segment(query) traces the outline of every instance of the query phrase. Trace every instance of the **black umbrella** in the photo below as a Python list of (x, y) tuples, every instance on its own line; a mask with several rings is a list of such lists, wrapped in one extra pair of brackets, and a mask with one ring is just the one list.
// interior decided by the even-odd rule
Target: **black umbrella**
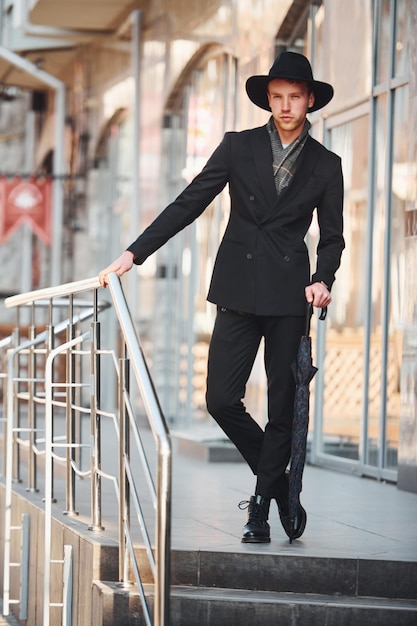
[[(299, 348), (295, 359), (291, 366), (296, 383), (292, 432), (291, 455), (291, 460), (289, 478), (289, 514), (291, 522), (289, 535), (291, 544), (293, 538), (296, 538), (298, 523), (297, 517), (300, 513), (300, 507), (305, 517), (305, 512), (301, 507), (299, 498), (302, 488), (302, 479), (306, 457), (307, 437), (309, 418), (309, 399), (310, 395), (309, 384), (318, 370), (312, 363), (312, 350), (310, 332), (310, 322), (313, 308), (311, 304), (307, 305), (305, 334), (301, 338)], [(319, 319), (324, 320), (327, 313), (327, 308), (323, 308)]]

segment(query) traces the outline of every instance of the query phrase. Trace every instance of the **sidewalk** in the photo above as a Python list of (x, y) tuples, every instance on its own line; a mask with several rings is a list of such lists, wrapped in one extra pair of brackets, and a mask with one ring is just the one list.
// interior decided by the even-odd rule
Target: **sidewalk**
[(270, 523), (271, 527), (271, 544), (242, 544), (240, 540), (246, 513), (238, 508), (238, 503), (253, 494), (254, 478), (244, 463), (210, 463), (180, 456), (174, 452), (173, 465), (173, 505), (172, 548), (247, 552), (255, 549), (267, 553), (286, 553), (310, 556), (360, 558), (369, 558), (393, 561), (417, 561), (417, 495), (399, 490), (395, 485), (378, 482), (374, 480), (307, 465), (304, 472), (303, 489), (301, 499), (308, 516), (306, 531), (301, 539), (290, 544), (281, 526), (276, 507), (271, 503)]
[[(305, 466), (301, 499), (308, 516), (306, 530), (302, 537), (290, 545), (280, 523), (276, 505), (272, 502), (270, 512), (271, 544), (241, 544), (242, 528), (246, 521), (246, 512), (238, 508), (239, 501), (248, 500), (253, 493), (256, 480), (244, 462), (209, 462), (203, 458), (191, 458), (178, 453), (178, 441), (173, 436), (172, 535), (172, 548), (183, 550), (212, 550), (247, 553), (255, 550), (275, 554), (295, 554), (307, 556), (338, 557), (417, 562), (417, 494), (398, 490), (395, 485), (309, 465)], [(52, 506), (54, 513), (65, 525), (69, 523), (86, 527), (90, 524), (90, 481), (77, 481), (77, 505), (80, 515), (75, 518), (69, 518), (62, 514), (65, 504), (65, 479), (58, 466), (54, 492), (58, 502)], [(95, 535), (104, 539), (117, 540), (118, 511), (113, 485), (104, 479), (102, 485), (104, 531)], [(117, 476), (117, 457), (112, 426), (104, 423), (102, 433), (102, 451), (103, 471)], [(26, 497), (42, 506), (43, 489), (41, 473), (38, 493), (26, 493), (24, 481), (13, 487)], [(148, 454), (150, 466), (155, 466), (155, 449), (152, 435), (145, 429), (141, 434)], [(148, 491), (141, 488), (144, 510), (153, 516), (153, 508)], [(138, 461), (132, 457), (133, 468), (138, 468)]]
[[(400, 570), (407, 576), (408, 584), (417, 591), (417, 567), (408, 567), (406, 563), (417, 563), (417, 494), (401, 491), (394, 485), (308, 465), (304, 472), (302, 500), (308, 516), (306, 531), (300, 539), (290, 544), (280, 524), (276, 506), (272, 502), (270, 516), (271, 544), (241, 544), (241, 535), (247, 512), (238, 509), (238, 503), (252, 496), (255, 480), (244, 462), (211, 462), (198, 458), (190, 458), (178, 453), (178, 442), (173, 437), (172, 546), (172, 550), (220, 553), (215, 558), (221, 564), (221, 555), (229, 555), (232, 560), (238, 555), (265, 555), (265, 564), (271, 563), (267, 555), (310, 557), (363, 560), (370, 571), (370, 577), (380, 576), (375, 569), (375, 560), (383, 563), (387, 588), (392, 584), (391, 573), (397, 571), (396, 562), (405, 564)], [(58, 502), (53, 505), (54, 513), (63, 523), (86, 528), (90, 520), (85, 514), (89, 509), (90, 490), (88, 481), (79, 482), (77, 507), (80, 511), (80, 517), (70, 518), (62, 515), (64, 499), (64, 478), (58, 476), (56, 494)], [(117, 541), (117, 508), (114, 503), (113, 487), (106, 480), (103, 485), (103, 525), (107, 529), (96, 534), (97, 540)], [(114, 448), (114, 437), (107, 436), (105, 427), (103, 433), (103, 459), (113, 466), (117, 459)], [(36, 493), (26, 494), (25, 483), (14, 486), (21, 494), (42, 506), (42, 489)], [(152, 464), (155, 455), (152, 437), (147, 430), (141, 433)], [(18, 626), (18, 622), (11, 616), (2, 618), (0, 601), (0, 626)], [(152, 508), (145, 498), (145, 511)]]
[[(255, 478), (244, 462), (209, 462), (202, 458), (190, 458), (178, 452), (178, 440), (172, 436), (173, 455), (172, 516), (172, 548), (184, 550), (214, 550), (245, 553), (256, 550), (276, 554), (295, 554), (307, 556), (338, 557), (417, 562), (417, 494), (400, 491), (395, 485), (309, 465), (305, 466), (301, 499), (308, 516), (306, 531), (303, 536), (291, 545), (281, 526), (276, 505), (272, 502), (270, 512), (271, 544), (241, 544), (242, 528), (246, 521), (246, 512), (237, 508), (240, 501), (249, 499), (254, 490)], [(102, 482), (104, 536), (112, 536), (117, 540), (117, 510), (113, 486), (107, 481)], [(111, 425), (105, 424), (102, 430), (102, 452), (103, 470), (117, 475), (117, 456), (114, 449), (115, 444)], [(90, 490), (88, 481), (78, 484), (77, 507), (81, 510), (90, 511)], [(145, 429), (141, 433), (151, 466), (155, 464), (155, 446), (151, 432)], [(57, 482), (55, 511), (61, 513), (64, 500), (64, 480)], [(153, 510), (147, 490), (142, 488), (144, 511)], [(88, 524), (89, 520), (80, 515), (79, 522)], [(132, 457), (133, 466), (137, 468), (139, 462)], [(69, 519), (60, 515), (65, 524)], [(36, 496), (41, 499), (42, 491)]]

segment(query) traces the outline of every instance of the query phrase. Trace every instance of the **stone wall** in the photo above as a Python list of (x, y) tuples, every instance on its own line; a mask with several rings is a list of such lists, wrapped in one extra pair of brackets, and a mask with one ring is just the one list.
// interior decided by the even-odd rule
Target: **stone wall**
[[(72, 615), (71, 626), (91, 626), (93, 622), (93, 593), (94, 581), (117, 581), (118, 571), (118, 549), (115, 541), (105, 541), (98, 536), (91, 533), (75, 519), (68, 517), (62, 520), (52, 519), (52, 548), (51, 559), (62, 560), (64, 556), (64, 545), (72, 546), (73, 588)], [(44, 574), (44, 511), (31, 500), (31, 493), (27, 498), (22, 494), (13, 492), (12, 517), (12, 526), (20, 526), (23, 513), (30, 516), (30, 555), (29, 559), (28, 620), (20, 623), (30, 626), (43, 626)], [(51, 564), (51, 589), (50, 602), (62, 603), (63, 571), (63, 564)], [(5, 486), (3, 480), (0, 484), (0, 509), (2, 516), (0, 527), (0, 564), (4, 561), (4, 538)], [(18, 598), (20, 582), (20, 568), (15, 567), (11, 568), (10, 588), (10, 599)], [(16, 562), (20, 561), (20, 550), (21, 532), (13, 529), (11, 543), (11, 560)], [(58, 607), (50, 607), (50, 622), (52, 626), (62, 623), (62, 609)], [(19, 605), (12, 605), (10, 611), (19, 619)], [(4, 571), (0, 567), (0, 589), (3, 589)]]

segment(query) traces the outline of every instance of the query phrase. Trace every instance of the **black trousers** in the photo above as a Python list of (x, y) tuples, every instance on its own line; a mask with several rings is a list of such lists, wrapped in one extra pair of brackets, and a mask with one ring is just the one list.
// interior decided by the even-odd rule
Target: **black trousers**
[[(305, 317), (253, 316), (218, 308), (209, 351), (206, 400), (208, 411), (241, 453), (257, 478), (255, 494), (274, 499), (280, 495), (284, 474), (290, 458), (295, 381), (291, 369), (305, 325)], [(264, 431), (247, 411), (243, 402), (246, 387), (262, 337), (264, 338), (264, 360), (267, 382), (268, 418)]]

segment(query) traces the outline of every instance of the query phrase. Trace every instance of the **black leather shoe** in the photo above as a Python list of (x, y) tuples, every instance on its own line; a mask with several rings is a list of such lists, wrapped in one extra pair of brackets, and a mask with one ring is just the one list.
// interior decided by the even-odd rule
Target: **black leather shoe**
[(290, 540), (291, 544), (293, 540), (300, 538), (304, 532), (307, 520), (307, 515), (305, 510), (302, 506), (300, 502), (298, 502), (298, 508), (296, 517), (292, 520), (289, 513), (289, 505), (288, 501), (289, 491), (289, 473), (286, 471), (283, 490), (280, 497), (276, 498), (280, 520), (285, 532)]
[(241, 542), (246, 543), (270, 543), (270, 527), (267, 520), (268, 520), (270, 500), (259, 495), (251, 496), (250, 501), (243, 501), (239, 504), (239, 508), (243, 509), (248, 508), (248, 519), (246, 524), (243, 529), (244, 531)]

